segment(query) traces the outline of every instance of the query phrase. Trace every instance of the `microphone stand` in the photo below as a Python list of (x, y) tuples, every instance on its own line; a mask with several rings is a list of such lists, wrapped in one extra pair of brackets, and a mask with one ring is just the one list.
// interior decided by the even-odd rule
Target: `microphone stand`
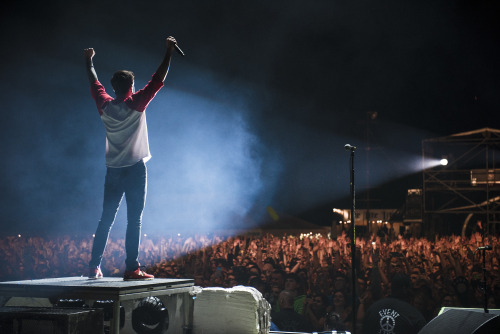
[(483, 275), (483, 279), (481, 283), (481, 285), (484, 295), (484, 311), (485, 313), (489, 313), (488, 306), (488, 293), (486, 283), (486, 265), (485, 260), (486, 248), (482, 248), (484, 249), (481, 249), (482, 253), (483, 263), (483, 269), (482, 267)]
[(354, 170), (354, 152), (357, 147), (346, 144), (344, 148), (347, 150), (350, 150), (350, 191), (352, 204), (351, 209), (351, 248), (352, 270), (352, 302), (353, 324), (353, 334), (356, 334), (357, 311), (356, 306), (356, 276), (355, 263), (356, 245), (355, 222), (355, 193)]

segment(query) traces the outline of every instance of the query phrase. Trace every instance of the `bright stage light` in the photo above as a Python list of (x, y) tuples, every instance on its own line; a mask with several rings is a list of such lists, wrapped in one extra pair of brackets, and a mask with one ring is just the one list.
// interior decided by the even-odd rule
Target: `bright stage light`
[(422, 167), (424, 169), (428, 169), (437, 167), (441, 166), (447, 166), (448, 164), (448, 159), (444, 157), (440, 158), (442, 159), (436, 158), (428, 158), (423, 162)]

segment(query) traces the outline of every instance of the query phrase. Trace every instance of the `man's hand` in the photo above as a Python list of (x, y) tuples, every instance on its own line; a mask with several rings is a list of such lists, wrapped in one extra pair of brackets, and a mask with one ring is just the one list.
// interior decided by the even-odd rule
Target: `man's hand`
[(90, 60), (94, 57), (95, 53), (94, 49), (92, 48), (87, 48), (85, 49), (84, 50), (84, 55), (86, 59)]
[(98, 80), (96, 72), (93, 66), (93, 63), (92, 58), (94, 57), (95, 53), (95, 52), (93, 48), (87, 48), (85, 49), (84, 50), (84, 55), (86, 64), (88, 79), (89, 77), (89, 82), (92, 83)]
[(175, 38), (171, 36), (170, 36), (166, 38), (166, 43), (167, 49), (162, 62), (159, 66), (154, 75), (157, 79), (163, 82), (165, 79), (168, 72), (173, 51), (175, 48), (176, 43), (177, 43)]
[(167, 36), (166, 43), (167, 49), (170, 49), (168, 50), (173, 51), (175, 47), (176, 43), (177, 43), (175, 38), (171, 36), (169, 36), (168, 38)]

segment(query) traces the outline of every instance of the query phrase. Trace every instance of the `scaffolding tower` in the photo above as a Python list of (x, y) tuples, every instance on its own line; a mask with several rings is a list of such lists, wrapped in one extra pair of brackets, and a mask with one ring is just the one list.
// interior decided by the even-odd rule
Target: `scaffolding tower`
[[(500, 153), (500, 130), (487, 128), (455, 134), (449, 136), (423, 140), (422, 144), (423, 168), (423, 183), (422, 206), (424, 228), (427, 235), (435, 235), (445, 231), (445, 229), (456, 231), (458, 227), (462, 235), (480, 228), (482, 233), (496, 232), (496, 227), (500, 220), (500, 167)], [(447, 159), (448, 165), (442, 165), (437, 162), (443, 159)]]

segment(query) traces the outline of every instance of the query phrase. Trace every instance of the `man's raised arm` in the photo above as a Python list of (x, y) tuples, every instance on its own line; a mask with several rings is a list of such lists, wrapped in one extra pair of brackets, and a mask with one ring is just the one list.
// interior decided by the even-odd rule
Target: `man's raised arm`
[(95, 52), (93, 48), (86, 48), (88, 49), (84, 49), (84, 57), (85, 57), (87, 73), (89, 80), (90, 83), (93, 83), (98, 80), (96, 72), (94, 68), (92, 59), (95, 54)]
[(176, 41), (174, 37), (170, 36), (166, 39), (166, 41), (167, 49), (164, 57), (162, 62), (159, 66), (154, 75), (155, 78), (163, 82), (165, 79), (168, 72), (173, 51), (177, 42)]

